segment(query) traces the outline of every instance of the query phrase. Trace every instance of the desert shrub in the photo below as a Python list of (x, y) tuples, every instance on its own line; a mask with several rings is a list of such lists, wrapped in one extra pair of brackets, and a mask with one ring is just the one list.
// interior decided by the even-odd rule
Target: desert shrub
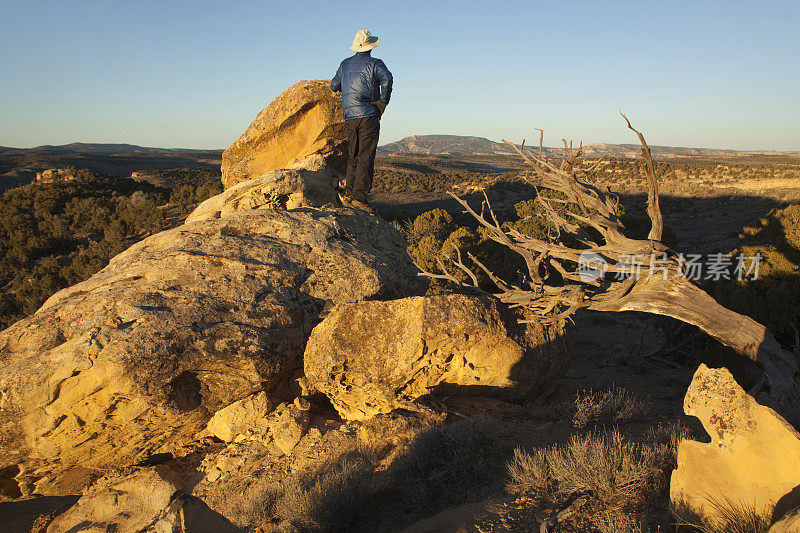
[[(138, 191), (126, 199), (120, 200), (117, 205), (115, 213), (119, 221), (125, 224), (126, 233), (156, 233), (163, 230), (165, 225), (164, 215), (153, 200), (147, 197), (139, 191)], [(133, 231), (127, 231), (129, 227)]]
[(223, 192), (224, 188), (220, 179), (213, 179), (198, 186), (190, 183), (181, 185), (174, 188), (169, 197), (169, 202), (177, 207), (178, 211), (184, 216), (194, 210), (199, 203), (211, 197)]
[(294, 478), (283, 490), (283, 495), (275, 502), (275, 512), (277, 516), (305, 530), (336, 531), (350, 531), (357, 522), (367, 501), (377, 490), (378, 477), (372, 466), (358, 455), (326, 469), (317, 476), (311, 479)]
[(581, 528), (587, 530), (612, 531), (627, 530), (637, 523), (637, 516), (653, 504), (656, 495), (667, 490), (669, 473), (674, 466), (674, 449), (669, 441), (653, 438), (640, 442), (630, 441), (615, 431), (609, 434), (593, 434), (572, 437), (567, 443), (527, 452), (517, 448), (508, 466), (509, 481), (507, 485), (509, 492), (534, 499), (539, 505), (550, 508), (557, 507), (579, 494), (588, 495), (589, 503), (574, 520), (588, 521)]
[(243, 496), (242, 500), (235, 503), (232, 507), (228, 514), (231, 521), (241, 528), (252, 530), (270, 523), (276, 520), (276, 504), (282, 493), (282, 486), (279, 484), (267, 484), (269, 485), (258, 486)]
[(224, 189), (222, 182), (219, 180), (214, 180), (206, 183), (197, 188), (196, 193), (196, 198), (199, 203), (211, 197), (222, 193)]
[(36, 311), (47, 298), (58, 290), (87, 278), (106, 265), (111, 257), (147, 234), (159, 231), (165, 226), (164, 217), (157, 207), (163, 200), (166, 192), (148, 183), (141, 183), (130, 179), (96, 176), (87, 170), (71, 171), (74, 179), (32, 184), (5, 191), (0, 199), (0, 286), (4, 287), (0, 302), (0, 330), (23, 317)]
[(233, 511), (234, 520), (241, 526), (255, 528), (270, 523), (286, 522), (303, 531), (349, 531), (356, 525), (367, 501), (377, 490), (378, 477), (373, 466), (358, 454), (348, 454), (346, 458), (325, 467), (316, 476), (301, 475), (289, 477), (285, 482), (261, 487)]
[(169, 201), (176, 206), (181, 214), (187, 214), (193, 210), (197, 202), (196, 189), (193, 185), (182, 185), (182, 186), (175, 188), (170, 195)]
[(620, 387), (615, 387), (601, 391), (584, 391), (577, 396), (574, 403), (574, 410), (572, 421), (574, 426), (581, 429), (595, 425), (604, 425), (628, 421), (645, 413), (647, 409), (645, 402), (633, 395), (625, 389)]
[(548, 230), (552, 230), (552, 225), (547, 224), (547, 219), (541, 214), (542, 206), (534, 199), (518, 202), (514, 207), (517, 215), (517, 220), (509, 224), (516, 230), (530, 237), (546, 240), (548, 237)]
[[(446, 257), (456, 257), (459, 250), (465, 264), (470, 265), (469, 253), (475, 257), (501, 278), (516, 281), (524, 267), (524, 261), (516, 254), (491, 239), (489, 230), (483, 227), (476, 228), (456, 225), (449, 213), (441, 209), (435, 209), (420, 215), (410, 224), (405, 225), (405, 233), (409, 244), (408, 252), (417, 265), (427, 271), (439, 274), (443, 273), (438, 261), (443, 262), (450, 273), (463, 282), (469, 282), (469, 276), (457, 268), (450, 265)], [(430, 285), (429, 293), (437, 293), (457, 288), (448, 282), (440, 280), (433, 280)], [(480, 287), (488, 291), (496, 288), (481, 269), (476, 267), (472, 269), (477, 275)]]
[(800, 326), (800, 247), (800, 203), (781, 209), (774, 209), (759, 219), (757, 224), (744, 228), (741, 238), (740, 252), (746, 257), (761, 256), (757, 279), (747, 278), (739, 281), (731, 271), (731, 279), (707, 283), (708, 290), (722, 305), (749, 316), (767, 326), (785, 345), (793, 342)]
[(431, 237), (437, 242), (443, 242), (454, 229), (452, 216), (447, 211), (438, 208), (421, 214), (414, 220), (410, 237), (410, 243), (416, 243), (426, 237)]

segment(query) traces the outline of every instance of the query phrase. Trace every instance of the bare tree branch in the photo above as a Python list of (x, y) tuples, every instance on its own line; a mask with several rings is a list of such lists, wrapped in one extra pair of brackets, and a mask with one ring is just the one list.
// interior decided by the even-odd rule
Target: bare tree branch
[[(559, 168), (543, 157), (541, 129), (539, 157), (526, 154), (524, 149), (506, 141), (534, 171), (522, 175), (537, 189), (536, 201), (544, 221), (555, 230), (545, 238), (535, 238), (499, 221), (485, 190), (479, 213), (464, 200), (451, 193), (465, 211), (487, 230), (489, 238), (519, 255), (525, 262), (527, 273), (521, 284), (515, 285), (504, 280), (468, 251), (466, 264), (459, 248), (445, 258), (452, 267), (463, 273), (470, 282), (462, 281), (439, 259), (440, 274), (421, 270), (420, 275), (445, 280), (472, 292), (493, 295), (508, 306), (525, 308), (534, 318), (524, 320), (545, 323), (564, 321), (581, 308), (602, 311), (638, 311), (672, 317), (695, 326), (762, 366), (769, 380), (771, 394), (780, 397), (800, 398), (794, 378), (799, 366), (796, 356), (782, 348), (763, 325), (723, 307), (686, 277), (677, 254), (662, 243), (663, 219), (659, 202), (658, 180), (649, 148), (642, 133), (635, 129), (625, 115), (620, 112), (628, 127), (639, 136), (648, 179), (648, 214), (652, 225), (647, 239), (630, 239), (620, 219), (620, 198), (609, 192), (604, 192), (579, 177), (572, 169), (582, 151), (582, 144), (576, 149), (564, 139), (564, 157)], [(586, 268), (588, 256), (602, 265), (601, 270)], [(482, 274), (495, 289), (490, 291), (480, 287)], [(541, 189), (555, 194), (544, 194)]]
[(634, 128), (625, 114), (620, 110), (620, 114), (625, 120), (629, 129), (635, 132), (639, 138), (642, 147), (641, 154), (645, 162), (648, 181), (648, 207), (647, 211), (651, 221), (651, 229), (648, 236), (648, 239), (660, 241), (663, 235), (663, 221), (659, 203), (658, 182), (652, 158), (650, 149), (645, 140), (643, 134)]

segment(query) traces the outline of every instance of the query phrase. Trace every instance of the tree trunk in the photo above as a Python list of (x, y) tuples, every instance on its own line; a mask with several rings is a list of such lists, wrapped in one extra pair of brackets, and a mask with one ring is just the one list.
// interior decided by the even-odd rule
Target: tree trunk
[(671, 272), (666, 280), (659, 276), (637, 282), (627, 294), (617, 299), (592, 303), (587, 308), (600, 311), (637, 311), (668, 316), (696, 326), (725, 345), (759, 364), (769, 379), (772, 397), (797, 397), (799, 392), (793, 378), (799, 368), (795, 355), (782, 349), (770, 331), (753, 319), (730, 310), (717, 303), (712, 297), (685, 278)]

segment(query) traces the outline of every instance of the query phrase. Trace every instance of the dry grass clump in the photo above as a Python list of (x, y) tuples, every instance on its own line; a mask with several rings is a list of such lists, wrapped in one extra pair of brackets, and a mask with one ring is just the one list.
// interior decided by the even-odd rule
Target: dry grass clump
[(493, 481), (501, 478), (503, 469), (502, 449), (497, 434), (496, 422), (489, 417), (477, 417), (445, 426), (438, 426), (421, 434), (407, 450), (392, 464), (387, 473), (389, 479), (387, 496), (418, 510), (432, 511), (451, 504), (464, 502), (470, 499), (484, 496)]
[(452, 504), (462, 504), (475, 495), (485, 496), (492, 482), (500, 478), (503, 467), (494, 421), (487, 418), (478, 417), (451, 424), (433, 427), (422, 432), (385, 470), (370, 459), (371, 453), (354, 450), (314, 473), (302, 473), (289, 476), (280, 483), (261, 487), (245, 498), (232, 514), (238, 526), (251, 529), (273, 524), (285, 529), (303, 531), (379, 531), (381, 522), (405, 513), (412, 518), (430, 513)]
[(582, 429), (596, 425), (606, 425), (628, 421), (646, 413), (648, 405), (642, 400), (621, 387), (613, 387), (613, 388), (601, 391), (584, 391), (577, 396), (574, 403), (574, 412), (572, 417), (573, 425), (577, 428)]
[(674, 448), (668, 439), (649, 438), (644, 443), (627, 440), (616, 430), (609, 434), (591, 434), (584, 436), (574, 436), (565, 444), (527, 452), (517, 449), (511, 462), (507, 465), (510, 478), (507, 488), (511, 493), (524, 495), (533, 499), (543, 508), (557, 509), (576, 495), (587, 495), (590, 501), (572, 521), (581, 523), (580, 529), (592, 529), (606, 532), (635, 530), (638, 515), (651, 506), (657, 494), (665, 490), (668, 483), (668, 473), (674, 466)]
[(282, 483), (261, 487), (248, 497), (234, 512), (236, 525), (253, 528), (267, 524), (283, 524), (302, 531), (349, 531), (358, 521), (368, 498), (380, 488), (372, 466), (361, 456), (353, 454), (323, 469), (315, 476), (301, 475), (289, 477)]
[(723, 501), (713, 500), (709, 503), (716, 509), (721, 519), (713, 523), (698, 516), (690, 510), (683, 508), (673, 509), (673, 514), (677, 517), (679, 525), (686, 526), (700, 533), (768, 533), (772, 522), (772, 511), (760, 513), (753, 507), (744, 503), (737, 503), (727, 499)]

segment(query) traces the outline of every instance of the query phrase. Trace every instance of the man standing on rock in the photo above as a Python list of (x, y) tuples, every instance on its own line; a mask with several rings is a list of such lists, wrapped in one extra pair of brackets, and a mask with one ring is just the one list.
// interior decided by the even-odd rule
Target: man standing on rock
[(360, 30), (355, 36), (351, 49), (358, 53), (343, 60), (331, 83), (331, 89), (336, 92), (342, 92), (343, 113), (348, 131), (349, 147), (345, 197), (351, 201), (354, 206), (367, 211), (372, 211), (367, 202), (373, 179), (375, 154), (378, 143), (380, 124), (380, 118), (389, 102), (394, 78), (382, 60), (371, 57), (371, 50), (378, 45), (379, 39), (366, 30)]

